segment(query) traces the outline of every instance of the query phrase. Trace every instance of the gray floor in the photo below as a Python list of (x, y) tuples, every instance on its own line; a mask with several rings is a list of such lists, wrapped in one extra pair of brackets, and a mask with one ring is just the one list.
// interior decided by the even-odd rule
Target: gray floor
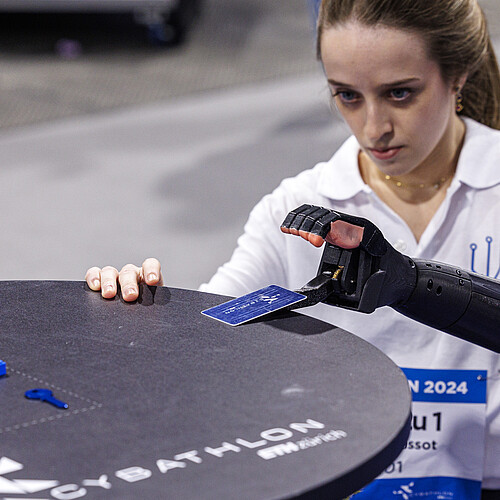
[[(82, 15), (73, 16), (7, 15), (0, 16), (0, 87), (2, 94), (0, 101), (0, 127), (10, 127), (99, 112), (126, 106), (163, 101), (200, 92), (312, 72), (316, 69), (312, 25), (305, 0), (288, 0), (281, 2), (270, 0), (202, 0), (201, 15), (193, 27), (187, 43), (177, 48), (163, 49), (151, 46), (140, 28), (133, 23), (132, 16)], [(70, 40), (81, 46), (81, 56), (72, 60), (61, 57), (55, 48), (61, 40)]]
[(218, 265), (228, 258), (252, 206), (284, 177), (291, 175), (329, 156), (345, 133), (337, 122), (331, 119), (323, 82), (319, 75), (307, 75), (270, 83), (235, 88), (97, 116), (70, 119), (49, 125), (0, 134), (0, 154), (3, 159), (0, 180), (4, 193), (0, 202), (2, 217), (0, 224), (4, 240), (0, 273), (2, 279), (76, 279), (82, 277), (87, 266), (112, 263), (119, 267), (128, 261), (139, 262), (150, 255), (159, 256), (167, 268), (168, 285), (193, 288), (211, 276)]
[[(304, 2), (296, 0), (284, 2), (213, 0), (207, 4), (188, 44), (173, 50), (160, 50), (123, 35), (123, 24), (102, 38), (78, 32), (84, 53), (75, 60), (62, 60), (53, 50), (52, 41), (63, 35), (54, 27), (16, 45), (13, 32), (0, 38), (5, 50), (0, 57), (0, 103), (1, 211), (0, 228), (3, 238), (0, 265), (0, 279), (81, 279), (87, 266), (111, 263), (119, 267), (129, 261), (138, 263), (151, 254), (163, 260), (168, 285), (191, 288), (208, 279), (218, 266), (229, 257), (251, 207), (281, 180), (330, 156), (348, 132), (330, 111), (322, 75), (314, 60), (310, 19)], [(497, 43), (500, 39), (500, 6), (497, 0), (480, 2), (488, 8), (491, 30)]]

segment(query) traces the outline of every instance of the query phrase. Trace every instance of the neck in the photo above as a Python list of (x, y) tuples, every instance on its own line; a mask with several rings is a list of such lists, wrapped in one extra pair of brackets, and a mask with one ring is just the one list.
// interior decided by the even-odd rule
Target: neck
[(423, 163), (419, 165), (410, 172), (399, 176), (388, 176), (377, 167), (364, 152), (360, 152), (359, 161), (361, 174), (367, 184), (384, 199), (384, 194), (397, 197), (402, 201), (414, 204), (427, 201), (439, 193), (446, 190), (450, 184), (456, 170), (458, 160), (465, 134), (465, 124), (455, 115), (452, 124), (448, 127), (443, 136), (435, 148)]

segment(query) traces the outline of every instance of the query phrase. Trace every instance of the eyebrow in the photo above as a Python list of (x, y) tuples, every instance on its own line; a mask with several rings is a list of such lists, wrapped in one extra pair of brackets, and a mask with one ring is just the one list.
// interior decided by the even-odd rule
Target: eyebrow
[[(395, 87), (406, 84), (412, 83), (418, 81), (420, 81), (420, 78), (416, 77), (413, 77), (405, 79), (396, 81), (381, 85), (380, 88), (390, 88)], [(354, 86), (349, 84), (336, 81), (332, 79), (328, 79), (328, 83), (335, 86), (342, 87), (346, 87), (350, 88)]]

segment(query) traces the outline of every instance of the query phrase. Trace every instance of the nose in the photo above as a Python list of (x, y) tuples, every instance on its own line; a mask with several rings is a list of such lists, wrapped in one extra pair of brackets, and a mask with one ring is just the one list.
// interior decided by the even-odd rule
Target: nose
[(382, 104), (381, 105), (376, 102), (367, 102), (366, 107), (365, 125), (364, 126), (365, 136), (371, 144), (375, 145), (386, 142), (392, 137), (393, 131), (393, 124), (390, 115)]

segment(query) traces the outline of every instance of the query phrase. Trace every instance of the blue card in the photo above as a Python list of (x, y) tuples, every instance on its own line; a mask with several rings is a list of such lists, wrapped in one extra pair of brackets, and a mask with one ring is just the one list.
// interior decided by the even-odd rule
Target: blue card
[(232, 326), (237, 326), (283, 308), (301, 301), (307, 298), (303, 295), (275, 285), (271, 285), (261, 289), (206, 310), (201, 313)]
[(0, 376), (6, 375), (6, 363), (1, 360), (0, 361)]

